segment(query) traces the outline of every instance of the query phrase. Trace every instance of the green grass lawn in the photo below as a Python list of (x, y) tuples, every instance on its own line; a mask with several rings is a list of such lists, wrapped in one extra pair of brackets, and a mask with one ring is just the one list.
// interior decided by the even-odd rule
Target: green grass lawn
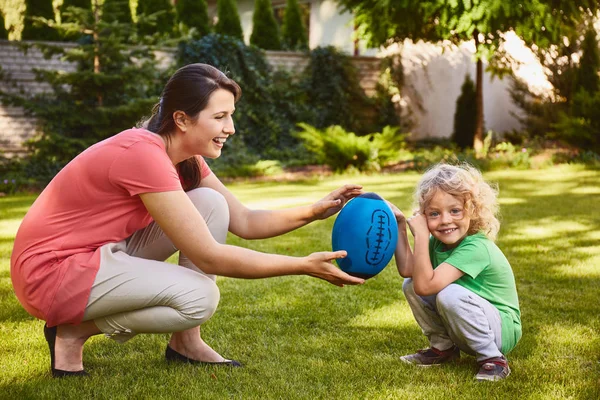
[[(99, 336), (90, 339), (84, 351), (84, 362), (91, 378), (54, 380), (49, 376), (49, 355), (42, 331), (43, 322), (33, 319), (21, 308), (13, 294), (9, 274), (9, 259), (14, 235), (34, 196), (9, 196), (0, 199), (0, 398), (149, 399), (220, 399), (225, 398), (256, 399), (599, 399), (600, 391), (600, 172), (573, 166), (560, 166), (538, 171), (504, 171), (485, 174), (487, 179), (499, 183), (502, 223), (498, 243), (513, 265), (520, 297), (524, 337), (509, 357), (512, 373), (506, 381), (495, 383), (474, 383), (475, 359), (465, 355), (455, 364), (425, 369), (403, 364), (398, 357), (427, 345), (401, 292), (401, 279), (392, 264), (363, 286), (340, 288), (309, 277), (285, 277), (260, 280), (218, 279), (222, 300), (216, 314), (203, 328), (203, 338), (226, 357), (238, 359), (247, 366), (241, 369), (166, 364), (163, 356), (168, 335), (140, 335), (123, 346)], [(368, 176), (341, 176), (301, 183), (236, 183), (228, 186), (248, 206), (274, 208), (303, 204), (316, 200), (344, 182), (356, 182), (388, 199), (409, 212), (414, 186), (420, 175), (414, 173)], [(247, 242), (231, 236), (230, 242), (262, 251), (299, 255), (330, 249), (330, 235), (334, 217), (275, 239)]]

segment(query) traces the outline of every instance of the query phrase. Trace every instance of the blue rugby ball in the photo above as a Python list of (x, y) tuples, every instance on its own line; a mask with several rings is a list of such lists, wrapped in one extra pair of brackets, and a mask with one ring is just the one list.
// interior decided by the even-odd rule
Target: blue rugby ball
[(348, 274), (365, 279), (371, 278), (383, 270), (389, 262), (394, 254), (398, 238), (398, 226), (394, 215), (388, 204), (377, 194), (370, 192), (358, 196), (347, 203), (340, 212), (335, 221), (332, 233), (332, 251), (343, 250), (347, 251), (347, 257), (335, 260), (341, 269)]

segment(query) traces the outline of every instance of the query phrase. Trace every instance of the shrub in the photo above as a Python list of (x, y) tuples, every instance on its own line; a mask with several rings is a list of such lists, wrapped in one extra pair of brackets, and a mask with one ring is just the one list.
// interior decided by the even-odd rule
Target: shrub
[(469, 75), (466, 75), (461, 89), (461, 93), (457, 99), (456, 104), (456, 108), (454, 116), (454, 130), (450, 139), (461, 148), (469, 148), (473, 146), (476, 126), (476, 95), (475, 86)]
[(217, 13), (218, 21), (215, 27), (215, 32), (222, 35), (226, 35), (241, 40), (243, 43), (244, 37), (243, 32), (237, 7), (237, 3), (233, 0), (217, 0)]
[(250, 37), (250, 44), (266, 50), (281, 50), (281, 45), (279, 29), (276, 21), (274, 15), (271, 0), (255, 0), (254, 4), (253, 19), (253, 26), (252, 33)]
[(593, 95), (600, 90), (600, 57), (598, 45), (597, 34), (593, 28), (589, 28), (586, 33), (582, 45), (582, 54), (579, 67), (576, 74), (574, 88), (575, 93), (584, 90)]
[(307, 94), (309, 104), (319, 111), (315, 116), (314, 127), (321, 128), (336, 125), (341, 125), (344, 129), (362, 134), (368, 133), (370, 129), (368, 119), (365, 115), (371, 108), (371, 103), (360, 86), (356, 69), (351, 62), (350, 58), (333, 47), (329, 46), (314, 49), (310, 54), (310, 62), (302, 77), (302, 85)]
[(137, 6), (136, 13), (138, 17), (137, 29), (140, 35), (151, 36), (157, 33), (165, 35), (169, 35), (173, 33), (175, 24), (175, 11), (173, 5), (170, 0), (139, 0)]
[(177, 21), (182, 24), (186, 29), (195, 29), (197, 37), (201, 37), (210, 33), (211, 29), (209, 19), (206, 0), (178, 0), (176, 3), (176, 9)]
[(43, 18), (49, 21), (54, 21), (55, 18), (52, 0), (25, 0), (26, 7), (24, 15), (24, 25), (22, 33), (22, 40), (58, 40), (59, 38), (58, 32), (53, 28), (48, 25), (36, 20), (36, 18)]
[(306, 29), (304, 26), (300, 9), (297, 0), (287, 0), (284, 15), (282, 27), (282, 41), (285, 48), (291, 50), (308, 50), (308, 43)]
[(348, 169), (355, 169), (359, 171), (370, 171), (379, 170), (387, 161), (396, 160), (399, 152), (405, 145), (405, 135), (398, 135), (398, 127), (385, 127), (382, 132), (358, 137), (355, 133), (346, 131), (340, 126), (331, 126), (322, 130), (301, 122), (298, 126), (304, 129), (296, 134), (303, 142), (306, 148), (315, 155), (318, 163), (327, 165), (337, 172), (342, 172)]

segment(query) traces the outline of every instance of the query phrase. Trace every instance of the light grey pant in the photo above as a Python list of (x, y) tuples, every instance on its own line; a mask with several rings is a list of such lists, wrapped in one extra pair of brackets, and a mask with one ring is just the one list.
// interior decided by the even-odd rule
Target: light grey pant
[(466, 353), (476, 356), (478, 362), (495, 357), (501, 357), (501, 319), (498, 311), (491, 303), (474, 293), (457, 284), (450, 284), (436, 295), (428, 296), (419, 296), (414, 291), (413, 283), (411, 278), (406, 278), (403, 283), (403, 291), (415, 318), (433, 348), (445, 350), (455, 345)]
[[(100, 268), (95, 279), (84, 315), (84, 321), (93, 320), (101, 331), (118, 342), (125, 342), (139, 333), (168, 333), (186, 330), (200, 325), (209, 319), (215, 311), (220, 298), (215, 276), (205, 274), (180, 252), (178, 266), (164, 261), (178, 250), (154, 221), (147, 227), (134, 233), (131, 237), (118, 243), (111, 243), (101, 247), (101, 257)], [(206, 222), (211, 233), (218, 242), (225, 243), (229, 222), (229, 214), (227, 202), (221, 194), (209, 188), (198, 188), (187, 193)]]

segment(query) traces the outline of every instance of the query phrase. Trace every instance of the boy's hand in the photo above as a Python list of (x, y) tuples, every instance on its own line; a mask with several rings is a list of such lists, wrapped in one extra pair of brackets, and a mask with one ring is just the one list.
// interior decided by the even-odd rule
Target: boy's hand
[(407, 220), (410, 230), (414, 237), (421, 236), (429, 237), (429, 229), (427, 223), (426, 217), (422, 214), (416, 211), (415, 214)]

